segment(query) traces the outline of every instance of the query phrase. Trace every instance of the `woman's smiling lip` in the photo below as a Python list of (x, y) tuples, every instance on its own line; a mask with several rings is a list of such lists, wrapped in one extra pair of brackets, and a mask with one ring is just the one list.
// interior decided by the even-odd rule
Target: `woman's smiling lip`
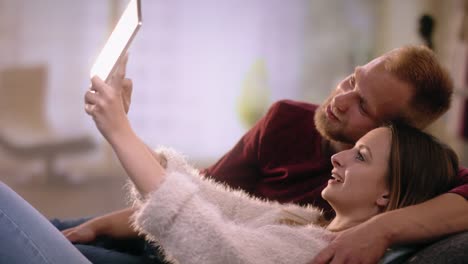
[(338, 117), (333, 113), (331, 109), (331, 105), (328, 105), (327, 110), (326, 108), (327, 117), (332, 120), (337, 121), (339, 121)]
[(342, 175), (339, 175), (336, 171), (332, 171), (331, 175), (332, 179), (331, 180), (335, 182), (335, 181), (341, 183), (345, 182), (344, 181), (343, 177), (340, 176)]

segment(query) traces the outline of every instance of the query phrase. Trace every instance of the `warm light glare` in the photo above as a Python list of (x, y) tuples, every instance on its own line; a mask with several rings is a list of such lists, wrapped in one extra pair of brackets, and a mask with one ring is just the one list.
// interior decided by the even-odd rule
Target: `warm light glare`
[(131, 0), (118, 22), (93, 66), (90, 73), (91, 77), (96, 76), (100, 77), (103, 80), (107, 81), (115, 66), (118, 60), (125, 52), (141, 24), (138, 0)]

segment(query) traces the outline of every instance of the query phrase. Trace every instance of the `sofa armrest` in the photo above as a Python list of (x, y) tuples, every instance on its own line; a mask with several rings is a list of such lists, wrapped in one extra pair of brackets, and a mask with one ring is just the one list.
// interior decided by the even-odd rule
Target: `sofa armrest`
[(461, 264), (468, 263), (468, 231), (449, 236), (434, 243), (428, 245), (424, 247), (407, 259), (404, 263), (411, 264), (434, 264), (449, 263), (454, 264), (459, 263)]

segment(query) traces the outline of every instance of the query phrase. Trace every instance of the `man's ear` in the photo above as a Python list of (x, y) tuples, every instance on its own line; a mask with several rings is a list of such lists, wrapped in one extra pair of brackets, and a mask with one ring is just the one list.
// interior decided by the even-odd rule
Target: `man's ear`
[(389, 201), (389, 192), (387, 192), (383, 193), (376, 201), (376, 204), (380, 207), (386, 207), (388, 205)]

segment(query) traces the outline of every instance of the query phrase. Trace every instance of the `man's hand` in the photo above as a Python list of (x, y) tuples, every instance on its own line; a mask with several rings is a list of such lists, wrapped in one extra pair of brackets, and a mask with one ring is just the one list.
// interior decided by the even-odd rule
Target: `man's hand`
[(330, 263), (335, 264), (348, 263), (346, 264), (362, 263), (366, 264), (377, 263), (385, 253), (386, 249), (390, 246), (390, 241), (384, 234), (385, 228), (380, 228), (374, 221), (370, 220), (339, 233), (331, 243), (316, 256), (312, 262), (312, 264), (321, 264)]
[(334, 241), (326, 248), (313, 260), (312, 264), (331, 263), (376, 263), (383, 255), (389, 246), (399, 244), (424, 243), (432, 241), (446, 235), (468, 230), (468, 203), (464, 196), (453, 193), (446, 193), (422, 203), (386, 212), (373, 217), (369, 220), (350, 229), (344, 231), (336, 237)]

